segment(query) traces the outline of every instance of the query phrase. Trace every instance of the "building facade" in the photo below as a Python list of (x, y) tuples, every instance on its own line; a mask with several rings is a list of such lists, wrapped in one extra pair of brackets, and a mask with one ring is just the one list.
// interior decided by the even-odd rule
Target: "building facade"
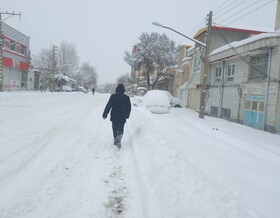
[(2, 22), (2, 37), (3, 41), (2, 48), (2, 77), (0, 81), (0, 91), (7, 91), (26, 90), (30, 88), (30, 87), (34, 87), (35, 77), (38, 81), (38, 75), (34, 77), (29, 77), (28, 73), (30, 62), (29, 37), (6, 24)]
[[(191, 79), (186, 86), (188, 90), (189, 95), (188, 96), (188, 107), (199, 112), (200, 108), (201, 89), (202, 79), (201, 75), (202, 65), (202, 58), (206, 49), (200, 45), (196, 43), (193, 50), (190, 54), (191, 62), (192, 62), (190, 70)], [(239, 41), (250, 37), (256, 35), (263, 33), (263, 32), (252, 30), (234, 28), (226, 27), (213, 26), (211, 29), (212, 33), (211, 35), (211, 39), (210, 52), (218, 48), (227, 44), (235, 41)], [(204, 42), (206, 39), (206, 28), (203, 28), (197, 32), (197, 33), (194, 37), (196, 40)], [(209, 95), (209, 93), (206, 94)]]
[(213, 51), (210, 57), (209, 86), (208, 90), (209, 94), (207, 100), (207, 114), (218, 117), (223, 118), (255, 128), (271, 132), (276, 132), (280, 133), (280, 98), (279, 94), (280, 90), (280, 31), (273, 33), (266, 33), (251, 37), (247, 39), (231, 44), (231, 47), (225, 46)]

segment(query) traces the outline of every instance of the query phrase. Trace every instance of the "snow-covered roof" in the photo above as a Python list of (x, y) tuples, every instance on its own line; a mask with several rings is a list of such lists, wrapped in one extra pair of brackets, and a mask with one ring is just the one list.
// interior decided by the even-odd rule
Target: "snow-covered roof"
[(277, 32), (268, 33), (264, 33), (256, 35), (253, 36), (246, 39), (240, 41), (236, 41), (223, 46), (216, 49), (209, 54), (212, 55), (231, 49), (232, 47), (235, 48), (248, 44), (262, 39), (269, 38), (273, 38), (280, 37), (280, 31), (275, 31)]

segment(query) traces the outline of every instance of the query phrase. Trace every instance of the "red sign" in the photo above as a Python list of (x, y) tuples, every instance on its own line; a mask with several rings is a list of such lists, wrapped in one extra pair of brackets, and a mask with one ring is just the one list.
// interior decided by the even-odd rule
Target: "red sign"
[(24, 62), (18, 62), (14, 59), (9, 58), (5, 57), (3, 57), (3, 65), (8, 67), (15, 68), (22, 70), (28, 70), (29, 66), (29, 64)]

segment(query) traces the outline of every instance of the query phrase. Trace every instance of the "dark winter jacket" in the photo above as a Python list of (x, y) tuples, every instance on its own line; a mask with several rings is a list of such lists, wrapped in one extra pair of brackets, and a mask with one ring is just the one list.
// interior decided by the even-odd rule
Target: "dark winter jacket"
[(119, 84), (116, 89), (116, 93), (111, 95), (111, 96), (105, 108), (102, 117), (103, 115), (103, 118), (106, 118), (111, 109), (111, 114), (110, 112), (111, 117), (110, 120), (113, 121), (117, 121), (124, 122), (129, 118), (131, 110), (131, 105), (130, 98), (126, 95), (124, 94), (125, 90), (124, 86), (123, 84)]

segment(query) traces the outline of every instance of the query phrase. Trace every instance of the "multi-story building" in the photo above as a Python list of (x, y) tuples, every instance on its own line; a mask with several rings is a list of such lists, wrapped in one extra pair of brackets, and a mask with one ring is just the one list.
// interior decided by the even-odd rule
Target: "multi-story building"
[(214, 50), (210, 56), (209, 82), (208, 89), (209, 95), (207, 99), (207, 113), (213, 116), (224, 118), (233, 121), (238, 122), (251, 127), (272, 132), (280, 132), (280, 66), (279, 62), (280, 58), (280, 31), (273, 33), (265, 33), (237, 42), (233, 43), (229, 46), (224, 46)]
[[(216, 27), (212, 27), (212, 40), (210, 58), (210, 62), (208, 70), (208, 76), (205, 107), (205, 112), (210, 115), (226, 119), (259, 129), (280, 134), (280, 56), (280, 0), (278, 0), (275, 27), (275, 32), (267, 33), (263, 33), (255, 31)], [(189, 102), (188, 107), (198, 110), (197, 97), (191, 90), (198, 92), (201, 85), (200, 78), (201, 50), (197, 45), (189, 55), (191, 62), (191, 79), (187, 82), (188, 98)], [(202, 40), (201, 30), (196, 36), (196, 39)], [(235, 31), (231, 34), (226, 31)]]
[(34, 82), (39, 82), (39, 74), (33, 78), (28, 78), (28, 71), (30, 63), (29, 37), (6, 24), (2, 22), (2, 38), (3, 42), (2, 47), (2, 77), (0, 80), (0, 90), (3, 91), (26, 90), (30, 88), (30, 87), (34, 87)]
[[(188, 93), (189, 93), (188, 98), (188, 107), (199, 112), (202, 80), (201, 73), (202, 60), (204, 48), (200, 44), (196, 43), (194, 48), (191, 53), (191, 62), (190, 75), (190, 80), (187, 85)], [(210, 52), (220, 47), (232, 42), (242, 40), (258, 34), (263, 33), (263, 32), (252, 30), (234, 28), (226, 27), (213, 26), (211, 29), (212, 33), (211, 35), (211, 39)], [(194, 37), (197, 41), (205, 41), (206, 35), (207, 33), (205, 28), (200, 29)]]
[(186, 84), (189, 80), (191, 63), (190, 60), (191, 59), (188, 55), (189, 49), (192, 47), (189, 45), (181, 45), (179, 48), (178, 66), (174, 76), (173, 91), (173, 96), (181, 98), (182, 102), (182, 104), (184, 107), (188, 105), (188, 101), (187, 103), (188, 97), (188, 89), (186, 88)]

